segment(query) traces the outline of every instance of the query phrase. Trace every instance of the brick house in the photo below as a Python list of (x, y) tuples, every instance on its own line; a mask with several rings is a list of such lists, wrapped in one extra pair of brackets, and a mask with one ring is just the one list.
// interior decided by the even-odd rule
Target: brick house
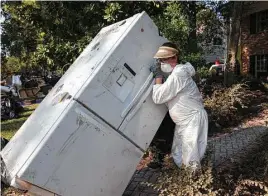
[(244, 10), (243, 16), (241, 22), (241, 38), (240, 42), (241, 50), (241, 61), (242, 65), (241, 70), (243, 74), (249, 74), (253, 76), (258, 78), (262, 77), (266, 78), (268, 75), (268, 2), (262, 1), (258, 1), (260, 2), (255, 2), (251, 5), (247, 6), (245, 12)]

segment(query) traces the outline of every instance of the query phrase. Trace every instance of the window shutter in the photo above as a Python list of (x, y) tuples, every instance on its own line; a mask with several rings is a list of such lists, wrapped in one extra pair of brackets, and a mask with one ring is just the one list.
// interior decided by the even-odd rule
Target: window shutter
[(250, 34), (255, 34), (256, 32), (256, 26), (257, 28), (256, 19), (256, 13), (252, 14), (250, 16)]
[(253, 55), (251, 56), (250, 57), (250, 70), (249, 71), (252, 76), (255, 76), (255, 56)]

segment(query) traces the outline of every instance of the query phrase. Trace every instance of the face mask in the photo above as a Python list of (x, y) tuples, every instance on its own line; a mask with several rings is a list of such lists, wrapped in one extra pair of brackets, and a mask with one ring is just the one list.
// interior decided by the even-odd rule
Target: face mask
[(168, 73), (172, 72), (173, 69), (171, 65), (167, 63), (161, 63), (161, 69), (163, 72)]

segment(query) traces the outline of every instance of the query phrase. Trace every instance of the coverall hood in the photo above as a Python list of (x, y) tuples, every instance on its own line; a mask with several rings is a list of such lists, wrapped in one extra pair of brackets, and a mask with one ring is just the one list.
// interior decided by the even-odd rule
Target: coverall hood
[(196, 73), (194, 68), (191, 64), (191, 63), (188, 62), (184, 64), (180, 64), (177, 66), (182, 66), (182, 67), (186, 73), (190, 75), (191, 77), (195, 75), (195, 73)]

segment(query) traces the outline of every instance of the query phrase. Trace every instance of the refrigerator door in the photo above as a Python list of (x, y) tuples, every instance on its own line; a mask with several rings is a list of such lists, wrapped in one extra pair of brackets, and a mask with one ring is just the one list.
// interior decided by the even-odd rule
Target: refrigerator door
[(63, 196), (84, 195), (104, 196), (111, 195), (122, 195), (135, 170), (136, 166), (144, 153), (97, 117), (75, 101), (71, 101), (67, 108), (52, 127), (50, 132), (46, 135), (16, 175), (19, 179), (30, 183), (49, 191)]
[[(135, 19), (130, 27), (120, 39), (115, 47), (111, 51), (107, 58), (102, 61), (91, 76), (85, 83), (79, 92), (75, 95), (75, 99), (93, 112), (99, 115), (104, 121), (115, 129), (118, 129), (130, 111), (137, 103), (143, 94), (151, 83), (153, 79), (149, 69), (154, 62), (153, 57), (160, 45), (167, 41), (164, 37), (160, 36), (158, 29), (148, 15), (144, 11)], [(110, 34), (108, 39), (114, 39), (116, 35)], [(159, 110), (155, 110), (155, 112), (159, 112)]]
[(132, 141), (138, 146), (142, 149), (146, 150), (149, 146), (168, 110), (165, 104), (163, 104), (156, 106), (152, 99), (152, 88), (154, 81), (146, 87), (141, 96), (137, 102), (132, 108), (119, 128), (119, 131)]
[[(15, 134), (1, 152), (1, 156), (5, 165), (5, 169), (9, 172), (6, 180), (9, 181), (13, 178), (38, 146), (43, 139), (47, 135), (51, 128), (58, 120), (61, 115), (66, 109), (70, 103), (71, 99), (70, 94), (60, 92), (55, 94), (49, 93), (42, 102)], [(57, 104), (59, 102), (62, 104)]]

